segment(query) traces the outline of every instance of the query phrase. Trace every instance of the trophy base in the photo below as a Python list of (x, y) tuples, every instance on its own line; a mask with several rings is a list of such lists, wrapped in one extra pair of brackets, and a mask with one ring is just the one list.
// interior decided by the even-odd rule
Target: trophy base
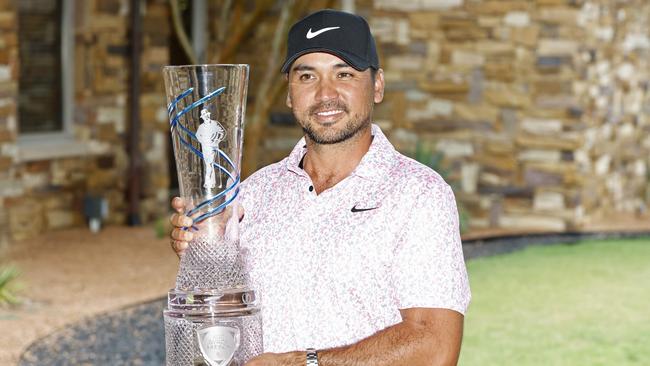
[(183, 366), (205, 365), (210, 366), (240, 366), (250, 359), (262, 353), (263, 349), (262, 338), (262, 323), (259, 303), (254, 291), (246, 288), (238, 288), (222, 291), (204, 289), (188, 290), (171, 290), (168, 294), (168, 309), (164, 310), (166, 349), (166, 365)]

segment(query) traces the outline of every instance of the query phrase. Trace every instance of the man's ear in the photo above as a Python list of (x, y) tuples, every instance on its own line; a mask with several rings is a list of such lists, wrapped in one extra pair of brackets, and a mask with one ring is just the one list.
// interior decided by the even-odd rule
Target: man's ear
[(285, 102), (287, 107), (292, 108), (292, 103), (290, 93), (291, 92), (287, 91), (286, 102)]
[(384, 94), (384, 89), (385, 85), (384, 74), (383, 69), (379, 68), (376, 73), (375, 75), (374, 88), (374, 101), (375, 103), (379, 103), (383, 100)]
[[(290, 84), (289, 86), (288, 84), (287, 93), (285, 104), (288, 106), (286, 107), (292, 108), (291, 96), (290, 95)], [(289, 78), (289, 73), (286, 73), (285, 75), (285, 79), (287, 82), (289, 84), (288, 82)]]

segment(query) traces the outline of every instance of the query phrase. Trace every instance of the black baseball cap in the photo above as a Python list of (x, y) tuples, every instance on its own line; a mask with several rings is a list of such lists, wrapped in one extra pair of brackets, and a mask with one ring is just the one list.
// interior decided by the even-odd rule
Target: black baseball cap
[(315, 52), (324, 52), (332, 54), (344, 60), (347, 64), (360, 71), (366, 70), (369, 66), (378, 70), (379, 65), (375, 42), (365, 19), (356, 15), (340, 11), (326, 9), (311, 14), (294, 24), (289, 31), (288, 38), (287, 56), (281, 69), (283, 73), (287, 73), (292, 63), (302, 55)]

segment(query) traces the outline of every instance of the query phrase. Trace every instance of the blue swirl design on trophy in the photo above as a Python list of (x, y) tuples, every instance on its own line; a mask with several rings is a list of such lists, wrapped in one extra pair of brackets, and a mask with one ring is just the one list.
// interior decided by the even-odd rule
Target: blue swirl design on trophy
[[(211, 198), (200, 203), (186, 213), (187, 216), (191, 217), (203, 209), (208, 208), (216, 202), (231, 194), (224, 202), (193, 219), (193, 225), (201, 222), (220, 213), (235, 199), (239, 192), (240, 174), (230, 172), (227, 168), (214, 161), (214, 155), (215, 153), (225, 161), (234, 172), (238, 172), (231, 158), (217, 146), (223, 136), (223, 128), (215, 121), (209, 119), (210, 113), (205, 109), (200, 110), (202, 119), (207, 115), (207, 120), (217, 123), (218, 127), (215, 126), (217, 133), (221, 133), (221, 138), (212, 138), (216, 141), (216, 146), (209, 146), (210, 151), (206, 150), (206, 144), (204, 139), (193, 132), (180, 122), (180, 118), (194, 109), (201, 106), (223, 93), (227, 87), (221, 87), (209, 93), (203, 97), (193, 102), (173, 115), (176, 110), (179, 103), (192, 94), (194, 88), (190, 88), (183, 92), (172, 101), (168, 107), (168, 112), (170, 119), (170, 128), (172, 134), (176, 133), (179, 140), (183, 146), (203, 160), (206, 166), (206, 176), (207, 178), (209, 168), (215, 169), (225, 173), (231, 183), (223, 190)], [(201, 144), (203, 152), (198, 150), (190, 141), (194, 141)], [(206, 188), (210, 188), (214, 187), (214, 183), (210, 186), (206, 177)], [(188, 136), (189, 141), (183, 135)], [(221, 127), (221, 131), (217, 130)]]

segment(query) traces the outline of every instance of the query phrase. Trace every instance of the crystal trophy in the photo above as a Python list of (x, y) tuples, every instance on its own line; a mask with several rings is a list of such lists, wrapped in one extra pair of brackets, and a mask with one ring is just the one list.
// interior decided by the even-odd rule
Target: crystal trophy
[(246, 268), (245, 252), (240, 249), (238, 227), (239, 223), (238, 204), (244, 119), (248, 77), (248, 65), (191, 65), (163, 67), (163, 70), (174, 153), (178, 174), (180, 193), (186, 204), (185, 214), (193, 219), (193, 226), (186, 228), (194, 233), (194, 239), (181, 259), (175, 288), (168, 293), (168, 306), (164, 313), (166, 350), (166, 364), (175, 366), (194, 365), (225, 366), (243, 365), (246, 361), (262, 352), (262, 327), (259, 298), (250, 284)]

